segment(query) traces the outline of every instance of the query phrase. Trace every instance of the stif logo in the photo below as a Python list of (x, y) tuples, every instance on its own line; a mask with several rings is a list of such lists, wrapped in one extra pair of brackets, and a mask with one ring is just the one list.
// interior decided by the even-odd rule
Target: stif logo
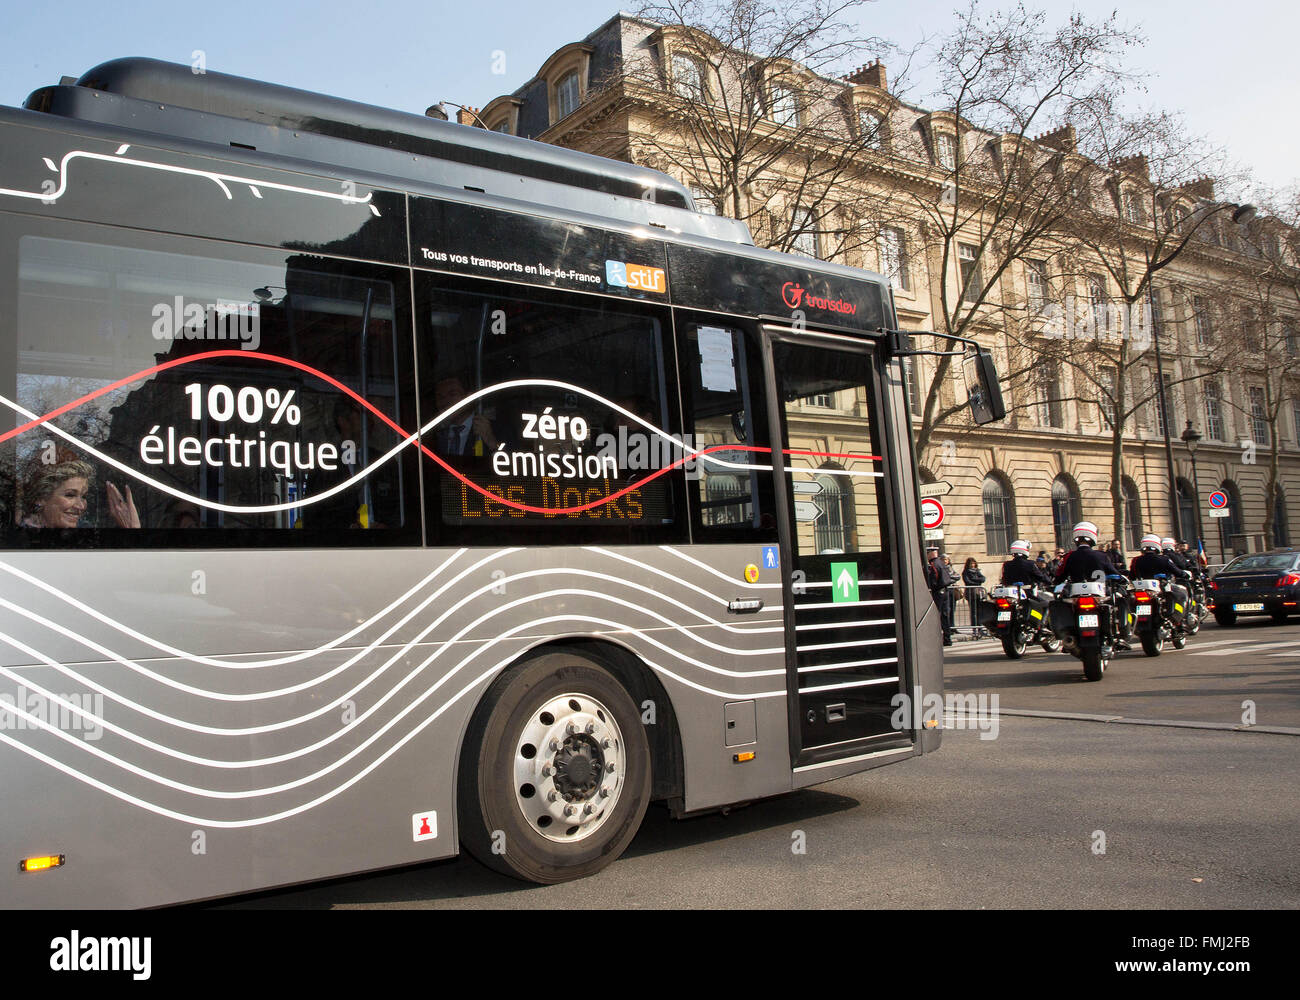
[(607, 283), (614, 287), (629, 288), (660, 293), (666, 292), (666, 273), (663, 269), (651, 266), (630, 264), (625, 262), (606, 260)]

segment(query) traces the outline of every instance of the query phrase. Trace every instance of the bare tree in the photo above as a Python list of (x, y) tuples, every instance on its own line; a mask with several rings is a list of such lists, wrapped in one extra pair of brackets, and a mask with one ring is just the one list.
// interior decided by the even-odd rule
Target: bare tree
[(599, 88), (612, 97), (614, 131), (620, 133), (625, 119), (633, 119), (627, 158), (670, 172), (692, 188), (705, 209), (746, 221), (759, 246), (831, 258), (856, 250), (864, 242), (859, 185), (852, 183), (880, 141), (880, 123), (855, 114), (839, 75), (852, 57), (883, 50), (885, 43), (855, 33), (851, 18), (867, 0), (659, 0), (642, 7), (637, 16), (658, 26), (649, 45), (630, 52)]

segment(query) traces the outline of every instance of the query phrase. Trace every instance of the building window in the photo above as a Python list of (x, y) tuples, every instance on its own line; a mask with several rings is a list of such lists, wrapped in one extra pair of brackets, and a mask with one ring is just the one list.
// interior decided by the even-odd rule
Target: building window
[(772, 87), (770, 102), (770, 116), (775, 123), (782, 126), (798, 126), (800, 122), (800, 109), (796, 92), (790, 86), (777, 84)]
[(719, 214), (718, 207), (716, 201), (701, 189), (692, 186), (690, 189), (697, 212), (716, 215)]
[(792, 237), (790, 243), (790, 252), (802, 254), (814, 258), (818, 258), (818, 233), (815, 219), (810, 209), (801, 209), (796, 211), (792, 221)]
[(1234, 552), (1232, 541), (1233, 536), (1242, 534), (1241, 506), (1240, 491), (1232, 480), (1224, 480), (1218, 488), (1228, 496), (1228, 516), (1217, 519), (1220, 529), (1220, 546), (1226, 560), (1229, 555)]
[(557, 121), (561, 120), (573, 112), (578, 106), (580, 99), (579, 75), (577, 71), (573, 71), (562, 78), (556, 88), (556, 109)]
[(912, 415), (919, 415), (921, 411), (921, 404), (919, 384), (916, 372), (916, 361), (912, 358), (903, 358), (903, 370), (908, 400)]
[(1087, 278), (1090, 310), (1095, 333), (1110, 332), (1109, 304), (1104, 277), (1091, 273)]
[(687, 55), (674, 54), (671, 61), (673, 89), (677, 95), (687, 100), (698, 101), (704, 99), (705, 91), (703, 70), (699, 61)]
[(1008, 552), (1011, 541), (1018, 535), (1014, 499), (1010, 486), (996, 474), (990, 473), (985, 478), (982, 489), (982, 497), (986, 538), (986, 552), (991, 554)]
[(1154, 425), (1159, 436), (1163, 437), (1165, 433), (1165, 416), (1167, 412), (1172, 417), (1173, 398), (1170, 391), (1172, 376), (1166, 374), (1162, 376), (1163, 384), (1163, 392), (1156, 389), (1154, 375), (1152, 381), (1153, 391), (1156, 395), (1153, 400), (1154, 412)]
[(1141, 224), (1145, 221), (1145, 217), (1140, 196), (1135, 190), (1129, 189), (1123, 192), (1123, 207), (1125, 219), (1130, 223)]
[(858, 109), (858, 123), (859, 135), (865, 148), (872, 149), (884, 149), (884, 117), (877, 112), (867, 109)]
[(1170, 225), (1173, 231), (1180, 234), (1184, 232), (1187, 223), (1190, 217), (1190, 211), (1185, 205), (1175, 205), (1170, 212)]
[(1269, 444), (1269, 430), (1266, 412), (1264, 388), (1260, 387), (1248, 387), (1252, 438), (1256, 444), (1263, 446)]
[(1204, 387), (1204, 393), (1207, 428), (1207, 437), (1212, 440), (1221, 441), (1226, 440), (1225, 426), (1222, 413), (1221, 392), (1221, 387), (1217, 381), (1207, 381)]
[(1125, 547), (1130, 550), (1136, 550), (1140, 548), (1139, 542), (1142, 534), (1142, 516), (1139, 493), (1136, 484), (1130, 477), (1122, 477), (1121, 482), (1121, 491), (1124, 508), (1125, 532)]
[(818, 554), (847, 552), (852, 550), (850, 534), (857, 523), (852, 492), (842, 484), (841, 477), (833, 475), (819, 475), (815, 478), (822, 488), (814, 497), (815, 504), (823, 512), (814, 525), (814, 543)]
[(1059, 364), (1055, 362), (1047, 362), (1041, 368), (1036, 388), (1038, 400), (1039, 422), (1043, 427), (1062, 428), (1064, 424), (1061, 396), (1062, 396)]
[(1198, 346), (1205, 346), (1211, 343), (1213, 334), (1208, 302), (1203, 298), (1198, 296), (1193, 298), (1193, 308), (1195, 321), (1196, 337)]
[(1099, 410), (1099, 417), (1102, 427), (1111, 427), (1117, 408), (1117, 370), (1115, 366), (1105, 365), (1098, 369), (1098, 390), (1097, 402)]
[(955, 169), (957, 164), (957, 147), (955, 137), (946, 133), (937, 133), (935, 139), (935, 152), (936, 162), (939, 166), (949, 170)]
[(978, 248), (974, 245), (959, 243), (959, 271), (962, 284), (962, 297), (964, 301), (973, 302), (978, 300), (981, 290), (981, 277), (978, 262)]
[(806, 404), (823, 408), (832, 409), (835, 405), (834, 393), (817, 393), (802, 398)]
[(1034, 312), (1039, 312), (1045, 307), (1048, 295), (1046, 262), (1028, 259), (1025, 263), (1028, 300), (1029, 308)]
[(1300, 353), (1300, 338), (1298, 338), (1296, 329), (1293, 323), (1288, 322), (1283, 324), (1282, 335), (1285, 350), (1288, 355), (1294, 356)]
[(1300, 446), (1300, 399), (1292, 400), (1293, 415), (1293, 419), (1295, 427), (1297, 445)]
[(888, 227), (881, 231), (878, 240), (881, 272), (888, 277), (892, 286), (904, 290), (910, 290), (904, 235), (900, 229)]
[(1081, 510), (1079, 494), (1077, 488), (1069, 477), (1062, 475), (1053, 480), (1051, 495), (1055, 541), (1057, 548), (1072, 549), (1072, 533), (1074, 525), (1081, 520)]

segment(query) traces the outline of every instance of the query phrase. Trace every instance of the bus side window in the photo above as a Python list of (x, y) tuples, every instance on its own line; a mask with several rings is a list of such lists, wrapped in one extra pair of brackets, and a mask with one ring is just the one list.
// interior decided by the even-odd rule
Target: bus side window
[(698, 455), (690, 474), (695, 480), (693, 529), (700, 540), (776, 540), (776, 525), (770, 447), (759, 343), (754, 332), (719, 323), (698, 323), (687, 326), (682, 340), (681, 367), (685, 395), (685, 428)]

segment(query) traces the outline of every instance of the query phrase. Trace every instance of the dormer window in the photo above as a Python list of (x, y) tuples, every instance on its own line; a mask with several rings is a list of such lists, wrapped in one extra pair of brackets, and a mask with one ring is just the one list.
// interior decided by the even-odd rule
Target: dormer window
[(556, 121), (561, 120), (576, 110), (580, 101), (580, 87), (579, 74), (575, 71), (569, 73), (561, 79), (556, 88)]
[(700, 62), (693, 57), (681, 54), (674, 54), (671, 61), (672, 87), (677, 95), (688, 100), (701, 100), (705, 95), (704, 73)]
[(789, 84), (777, 84), (772, 87), (769, 105), (770, 116), (777, 125), (786, 126), (798, 126), (800, 122), (800, 110), (797, 93)]
[(859, 135), (865, 148), (874, 149), (884, 149), (884, 117), (878, 112), (865, 108), (858, 108), (858, 125)]
[(937, 165), (945, 169), (952, 170), (956, 168), (957, 162), (957, 146), (955, 137), (947, 133), (937, 133), (935, 137), (935, 161)]
[(1142, 205), (1142, 201), (1137, 191), (1130, 189), (1125, 189), (1122, 195), (1123, 214), (1126, 221), (1135, 224), (1141, 224), (1145, 222), (1145, 216)]

